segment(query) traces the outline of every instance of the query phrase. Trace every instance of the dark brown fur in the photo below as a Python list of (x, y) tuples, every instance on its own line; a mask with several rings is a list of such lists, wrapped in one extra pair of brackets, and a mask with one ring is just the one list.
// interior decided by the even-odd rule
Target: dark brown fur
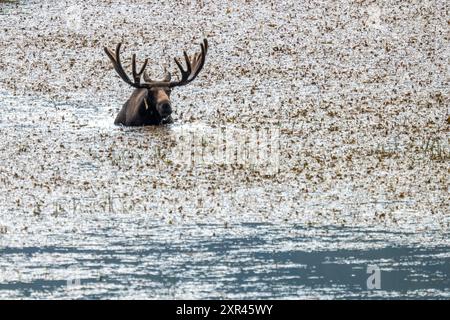
[[(116, 118), (114, 123), (117, 125), (121, 124), (127, 126), (133, 126), (156, 125), (172, 123), (173, 121), (170, 115), (171, 111), (170, 104), (170, 89), (166, 88), (157, 88), (147, 89), (144, 88), (140, 89), (135, 89), (131, 96), (123, 106)], [(170, 110), (162, 110), (162, 105), (169, 105)]]

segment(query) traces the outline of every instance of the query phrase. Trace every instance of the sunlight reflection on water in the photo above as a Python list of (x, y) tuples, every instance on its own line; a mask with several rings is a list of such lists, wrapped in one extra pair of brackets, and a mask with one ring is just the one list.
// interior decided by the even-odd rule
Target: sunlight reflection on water
[[(409, 235), (359, 229), (327, 227), (321, 228), (306, 228), (294, 225), (240, 224), (225, 228), (218, 225), (146, 225), (141, 220), (138, 225), (123, 221), (116, 221), (114, 230), (105, 226), (94, 234), (86, 234), (84, 240), (71, 234), (58, 236), (60, 245), (50, 243), (39, 247), (1, 247), (0, 252), (0, 266), (2, 273), (0, 288), (0, 298), (24, 297), (59, 298), (213, 298), (259, 299), (276, 298), (389, 298), (450, 297), (450, 263), (449, 248), (443, 247), (429, 248), (394, 243), (400, 238)], [(381, 288), (377, 290), (368, 290), (367, 285), (368, 265), (376, 265), (381, 271)], [(364, 243), (357, 240), (368, 233), (372, 239)], [(332, 247), (328, 244), (337, 239), (340, 245)], [(124, 226), (130, 229), (126, 234), (119, 230)]]

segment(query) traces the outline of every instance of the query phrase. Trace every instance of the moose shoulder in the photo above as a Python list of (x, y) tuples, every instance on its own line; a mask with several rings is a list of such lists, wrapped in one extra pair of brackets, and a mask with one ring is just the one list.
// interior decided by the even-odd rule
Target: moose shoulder
[[(172, 88), (188, 84), (197, 77), (204, 65), (209, 42), (205, 39), (201, 45), (201, 52), (198, 53), (191, 59), (184, 50), (184, 56), (186, 64), (186, 71), (176, 57), (174, 60), (181, 73), (181, 79), (177, 81), (172, 81), (170, 73), (166, 73), (165, 78), (161, 81), (152, 81), (145, 71), (148, 62), (147, 58), (139, 71), (136, 68), (136, 54), (132, 55), (132, 68), (133, 82), (123, 69), (120, 58), (120, 53), (121, 43), (118, 44), (114, 54), (109, 48), (104, 48), (106, 53), (113, 64), (114, 68), (118, 74), (126, 83), (135, 88), (131, 96), (126, 102), (117, 116), (114, 123), (130, 126), (157, 125), (171, 123), (172, 121), (171, 115), (172, 111), (170, 96)], [(141, 77), (145, 79), (141, 83)]]

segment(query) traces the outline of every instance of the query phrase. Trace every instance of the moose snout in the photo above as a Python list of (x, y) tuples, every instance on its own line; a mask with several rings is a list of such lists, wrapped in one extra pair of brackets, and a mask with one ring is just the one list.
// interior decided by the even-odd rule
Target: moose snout
[(170, 102), (166, 101), (167, 102), (162, 102), (160, 105), (161, 115), (164, 117), (170, 115), (172, 112), (172, 110)]

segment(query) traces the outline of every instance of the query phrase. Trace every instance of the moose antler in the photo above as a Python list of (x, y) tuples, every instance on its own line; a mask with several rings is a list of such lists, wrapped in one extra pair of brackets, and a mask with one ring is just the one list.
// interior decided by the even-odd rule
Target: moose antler
[(124, 81), (130, 85), (137, 88), (143, 88), (140, 82), (143, 73), (148, 63), (148, 59), (145, 59), (145, 61), (139, 72), (136, 72), (136, 54), (132, 54), (132, 68), (133, 78), (134, 82), (132, 82), (124, 70), (121, 63), (120, 56), (120, 50), (122, 43), (118, 43), (116, 47), (115, 54), (108, 48), (105, 47), (104, 49), (109, 58), (112, 62), (115, 70)]
[[(114, 68), (120, 77), (128, 84), (136, 88), (168, 87), (172, 88), (173, 87), (186, 85), (192, 81), (197, 77), (204, 65), (208, 47), (208, 43), (206, 39), (200, 44), (201, 48), (201, 52), (196, 54), (192, 60), (187, 55), (186, 51), (183, 51), (187, 70), (185, 70), (177, 58), (174, 59), (181, 73), (181, 79), (178, 81), (152, 81), (145, 72), (148, 61), (148, 58), (145, 61), (139, 72), (137, 72), (136, 65), (136, 54), (132, 54), (132, 67), (133, 81), (131, 81), (129, 77), (123, 69), (120, 58), (120, 53), (121, 43), (117, 44), (116, 49), (114, 54), (108, 47), (104, 48), (105, 52), (113, 64)], [(145, 83), (141, 83), (141, 78), (143, 74)]]
[(201, 48), (201, 52), (195, 55), (192, 61), (189, 58), (186, 51), (183, 52), (186, 64), (187, 69), (186, 71), (176, 57), (174, 60), (178, 67), (182, 75), (181, 80), (177, 81), (170, 82), (169, 87), (173, 87), (185, 85), (189, 83), (195, 79), (198, 75), (204, 65), (208, 48), (208, 44), (207, 39), (203, 39), (203, 43), (200, 44)]

